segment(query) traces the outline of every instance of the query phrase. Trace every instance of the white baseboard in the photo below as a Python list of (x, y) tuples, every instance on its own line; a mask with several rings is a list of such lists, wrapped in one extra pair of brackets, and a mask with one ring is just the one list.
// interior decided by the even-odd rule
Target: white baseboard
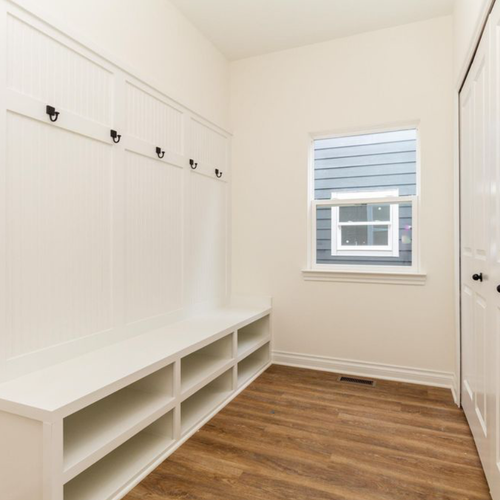
[(437, 387), (447, 388), (451, 390), (456, 403), (457, 401), (456, 394), (455, 377), (453, 373), (374, 363), (342, 359), (320, 356), (299, 354), (279, 351), (273, 351), (272, 356), (273, 364), (299, 367), (344, 374), (361, 376), (430, 386)]
[(458, 407), (461, 407), (461, 394), (460, 379), (455, 375), (453, 375), (453, 380), (451, 389), (454, 400)]

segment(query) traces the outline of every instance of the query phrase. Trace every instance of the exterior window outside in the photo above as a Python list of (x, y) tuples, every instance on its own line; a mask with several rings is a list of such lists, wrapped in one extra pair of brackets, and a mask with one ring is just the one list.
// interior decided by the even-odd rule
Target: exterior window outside
[(377, 266), (391, 266), (407, 267), (413, 264), (413, 231), (417, 190), (417, 131), (412, 129), (398, 131), (319, 139), (314, 140), (314, 179), (315, 253), (316, 265)]

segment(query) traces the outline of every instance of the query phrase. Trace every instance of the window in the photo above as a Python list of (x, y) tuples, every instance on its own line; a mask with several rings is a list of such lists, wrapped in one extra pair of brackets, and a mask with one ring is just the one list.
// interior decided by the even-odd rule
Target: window
[[(332, 237), (331, 248), (332, 256), (380, 257), (384, 256), (399, 257), (399, 236), (398, 232), (399, 214), (399, 205), (381, 204), (361, 204), (345, 206), (335, 206), (331, 208), (331, 233)], [(332, 193), (331, 199), (345, 200), (378, 198), (388, 196), (398, 196), (398, 190), (391, 191), (348, 193)]]
[(311, 246), (309, 270), (345, 272), (353, 271), (418, 274), (419, 270), (417, 236), (418, 204), (417, 145), (417, 129), (395, 131), (338, 137), (316, 138), (312, 142), (314, 156), (311, 165), (311, 201), (310, 220)]

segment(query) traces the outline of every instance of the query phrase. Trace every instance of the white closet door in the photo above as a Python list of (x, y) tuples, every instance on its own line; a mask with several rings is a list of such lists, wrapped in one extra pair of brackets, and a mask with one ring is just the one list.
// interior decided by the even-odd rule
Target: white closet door
[(461, 108), (462, 130), (461, 140), (462, 252), (462, 321), (463, 355), (463, 406), (465, 411), (483, 461), (487, 461), (488, 453), (488, 412), (487, 379), (490, 368), (488, 357), (488, 335), (487, 322), (490, 305), (488, 300), (486, 279), (488, 275), (488, 230), (487, 191), (489, 179), (488, 174), (488, 157), (487, 136), (489, 124), (489, 65), (487, 55), (487, 40), (484, 39), (477, 54), (467, 82), (461, 94)]
[(491, 123), (491, 156), (490, 187), (489, 224), (488, 229), (491, 235), (490, 242), (490, 264), (488, 286), (491, 299), (491, 310), (489, 326), (492, 338), (492, 343), (490, 355), (492, 369), (490, 375), (491, 379), (489, 393), (491, 397), (491, 402), (489, 410), (490, 431), (490, 464), (487, 473), (492, 495), (495, 500), (500, 499), (500, 130), (500, 4), (497, 2), (489, 21), (488, 35), (490, 39), (491, 85), (492, 110)]
[(498, 94), (500, 90), (498, 46), (500, 41), (498, 30), (500, 14), (498, 5), (489, 21), (461, 95), (461, 241), (462, 353), (462, 404), (473, 434), (486, 475), (495, 500), (500, 499), (499, 406), (499, 377), (500, 293), (496, 290), (500, 283), (500, 237), (499, 222), (500, 208), (499, 133), (498, 122), (500, 118)]

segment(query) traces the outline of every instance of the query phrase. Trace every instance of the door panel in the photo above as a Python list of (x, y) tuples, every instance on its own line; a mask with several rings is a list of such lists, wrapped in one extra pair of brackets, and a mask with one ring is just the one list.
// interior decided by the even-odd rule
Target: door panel
[[(488, 375), (491, 369), (491, 364), (488, 357), (488, 316), (490, 312), (490, 303), (487, 292), (488, 282), (489, 223), (488, 218), (489, 161), (488, 138), (490, 111), (488, 40), (487, 35), (481, 43), (467, 81), (461, 94), (461, 212), (462, 230), (461, 234), (462, 306), (463, 373), (462, 378), (463, 396), (463, 406), (484, 465), (489, 464), (488, 420), (489, 402), (488, 393)], [(474, 280), (473, 275), (482, 274), (484, 281)]]
[(474, 292), (465, 284), (462, 294), (462, 331), (468, 333), (463, 338), (463, 351), (468, 354), (464, 356), (462, 366), (463, 388), (464, 390), (462, 396), (463, 399), (467, 398), (467, 405), (472, 405), (474, 401), (474, 386), (473, 382), (474, 378), (476, 357), (475, 354), (475, 347), (473, 321), (474, 317), (473, 312), (473, 300)]
[[(461, 108), (461, 262), (462, 368), (463, 406), (474, 436), (479, 453), (494, 500), (500, 499), (500, 309), (500, 294), (497, 288), (500, 284), (500, 71), (500, 5), (498, 1), (489, 19), (469, 75), (460, 96)], [(472, 274), (483, 273), (483, 281), (472, 281)]]
[(487, 385), (486, 387), (488, 364), (486, 350), (487, 341), (486, 340), (487, 306), (486, 300), (477, 293), (475, 297), (474, 322), (475, 363), (474, 378), (474, 391), (475, 399), (474, 404), (475, 408), (475, 412), (481, 427), (481, 438), (487, 438), (488, 434), (487, 427)]
[(494, 500), (500, 499), (500, 361), (500, 293), (496, 290), (500, 283), (500, 229), (499, 225), (500, 217), (500, 148), (500, 88), (500, 5), (498, 1), (489, 19), (489, 26), (491, 73), (491, 107), (492, 111), (491, 124), (491, 136), (492, 141), (491, 152), (492, 157), (490, 178), (491, 177), (489, 196), (490, 202), (489, 206), (490, 256), (490, 288), (492, 312), (489, 329), (492, 333), (491, 345), (492, 369), (488, 376), (491, 380), (489, 393), (491, 401), (490, 412), (488, 416), (490, 424), (490, 465), (486, 473)]

